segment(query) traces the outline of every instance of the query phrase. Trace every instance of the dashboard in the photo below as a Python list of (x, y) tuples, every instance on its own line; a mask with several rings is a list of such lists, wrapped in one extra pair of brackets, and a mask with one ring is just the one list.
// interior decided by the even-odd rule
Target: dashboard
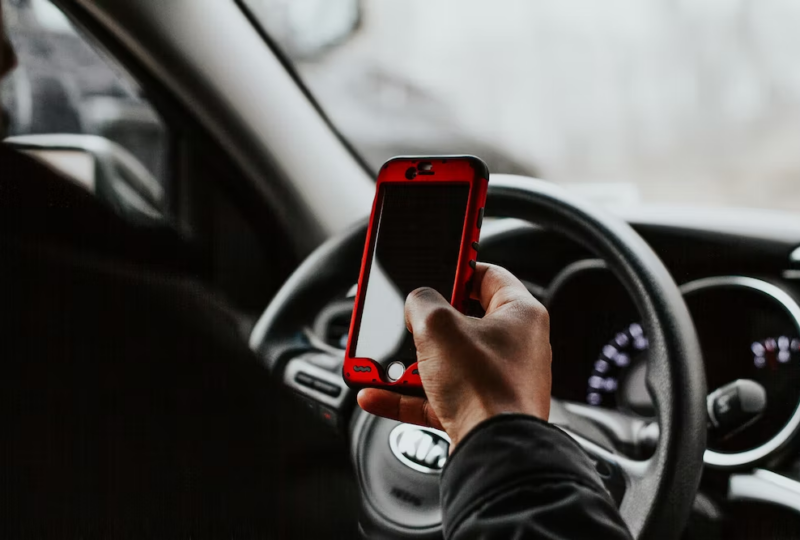
[[(765, 500), (800, 513), (800, 453), (796, 452), (800, 424), (800, 252), (800, 222), (766, 218), (749, 227), (744, 216), (730, 212), (725, 215), (642, 215), (627, 219), (659, 255), (678, 284), (695, 327), (701, 347), (709, 393), (739, 380), (754, 381), (766, 394), (766, 404), (757, 416), (735, 430), (720, 432), (710, 428), (705, 456), (706, 467), (699, 497), (707, 497), (706, 513), (734, 511), (734, 520), (763, 520), (768, 528), (776, 519), (761, 507)], [(486, 223), (481, 240), (480, 260), (502, 265), (512, 271), (549, 310), (551, 321), (553, 396), (590, 418), (603, 413), (643, 426), (654, 424), (654, 405), (648, 389), (647, 359), (650, 349), (647, 332), (640, 322), (639, 310), (614, 273), (588, 249), (559, 234), (514, 220), (498, 220)], [(342, 349), (346, 340), (354, 289), (344, 290), (308, 323), (308, 332), (330, 349)], [(788, 492), (771, 484), (771, 475), (794, 482)], [(789, 522), (800, 535), (800, 515), (781, 516), (783, 525)], [(752, 482), (761, 482), (761, 496), (753, 495)], [(747, 482), (752, 488), (736, 490)]]

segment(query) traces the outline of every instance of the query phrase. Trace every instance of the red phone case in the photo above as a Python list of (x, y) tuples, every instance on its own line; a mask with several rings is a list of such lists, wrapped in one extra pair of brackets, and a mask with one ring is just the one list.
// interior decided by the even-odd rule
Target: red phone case
[[(422, 385), (415, 363), (408, 367), (402, 377), (391, 383), (386, 377), (382, 366), (371, 358), (359, 358), (354, 356), (354, 335), (360, 324), (366, 290), (364, 286), (369, 275), (375, 235), (375, 219), (381, 192), (381, 186), (388, 183), (467, 183), (470, 188), (452, 298), (449, 302), (463, 314), (467, 308), (474, 269), (469, 263), (476, 258), (489, 178), (488, 168), (482, 160), (473, 156), (423, 156), (392, 158), (384, 164), (378, 177), (374, 202), (366, 239), (353, 315), (351, 322), (343, 370), (343, 378), (347, 385), (356, 389), (369, 387), (384, 388), (403, 393), (422, 394)], [(406, 170), (424, 162), (430, 163), (432, 167), (430, 173), (417, 175), (415, 179), (407, 179)]]

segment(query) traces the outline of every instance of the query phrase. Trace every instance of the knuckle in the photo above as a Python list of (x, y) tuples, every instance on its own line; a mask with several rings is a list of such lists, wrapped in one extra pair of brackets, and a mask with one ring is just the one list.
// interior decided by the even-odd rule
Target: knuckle
[(488, 267), (484, 275), (484, 280), (488, 283), (493, 283), (498, 288), (520, 282), (509, 270), (500, 266), (492, 265), (487, 265)]
[(483, 275), (481, 283), (481, 287), (491, 288), (492, 285), (500, 280), (502, 276), (502, 270), (500, 267), (493, 265), (487, 265), (487, 268)]
[(548, 310), (539, 302), (532, 298), (530, 300), (523, 303), (523, 313), (526, 319), (536, 325), (549, 327), (550, 318)]
[(452, 329), (454, 327), (455, 317), (453, 310), (448, 307), (450, 306), (437, 306), (429, 310), (424, 319), (424, 326), (428, 331), (439, 332)]
[(537, 302), (534, 308), (538, 319), (544, 324), (549, 326), (550, 318), (549, 312), (542, 304)]

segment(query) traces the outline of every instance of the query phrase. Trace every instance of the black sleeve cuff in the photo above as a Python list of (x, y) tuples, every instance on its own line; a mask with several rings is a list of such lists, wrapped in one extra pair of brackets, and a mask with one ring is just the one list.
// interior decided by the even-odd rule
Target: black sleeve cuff
[(440, 491), (446, 530), (455, 528), (467, 514), (502, 492), (522, 483), (533, 483), (568, 481), (577, 483), (610, 498), (588, 457), (575, 441), (558, 428), (535, 417), (519, 414), (504, 414), (488, 419), (477, 426), (462, 440), (448, 460), (442, 475)]

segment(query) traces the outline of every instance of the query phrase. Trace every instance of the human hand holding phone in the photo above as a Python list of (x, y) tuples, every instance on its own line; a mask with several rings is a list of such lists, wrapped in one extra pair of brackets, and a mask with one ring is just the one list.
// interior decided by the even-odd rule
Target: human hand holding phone
[(480, 422), (502, 413), (524, 413), (546, 420), (549, 416), (551, 383), (551, 350), (549, 342), (549, 317), (546, 310), (511, 273), (501, 267), (479, 263), (476, 268), (472, 297), (479, 300), (486, 313), (482, 319), (471, 318), (458, 312), (437, 292), (429, 288), (420, 288), (410, 293), (405, 304), (406, 325), (413, 336), (416, 347), (418, 367), (426, 397), (408, 396), (382, 389), (366, 388), (358, 393), (358, 403), (365, 411), (380, 416), (444, 430), (452, 438), (451, 450)]

